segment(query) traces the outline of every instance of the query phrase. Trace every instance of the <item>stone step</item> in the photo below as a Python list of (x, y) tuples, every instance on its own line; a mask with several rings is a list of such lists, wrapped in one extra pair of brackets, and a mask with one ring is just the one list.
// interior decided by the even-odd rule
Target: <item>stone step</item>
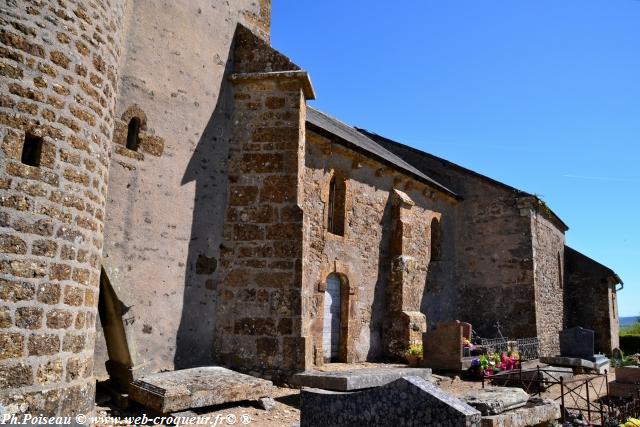
[(163, 414), (239, 401), (254, 400), (271, 396), (273, 387), (272, 382), (240, 373), (221, 367), (214, 366), (194, 368), (153, 374), (134, 380), (131, 384), (129, 390), (129, 399), (139, 403), (146, 407)]

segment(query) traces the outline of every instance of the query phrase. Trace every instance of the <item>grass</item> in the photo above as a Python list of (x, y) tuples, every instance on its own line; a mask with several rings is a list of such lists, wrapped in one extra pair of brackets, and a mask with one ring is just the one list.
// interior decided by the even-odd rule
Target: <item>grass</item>
[(640, 322), (633, 323), (635, 324), (625, 326), (620, 329), (620, 335), (640, 335)]
[(620, 329), (620, 346), (621, 350), (628, 354), (640, 353), (640, 322), (636, 322), (632, 324), (625, 326)]

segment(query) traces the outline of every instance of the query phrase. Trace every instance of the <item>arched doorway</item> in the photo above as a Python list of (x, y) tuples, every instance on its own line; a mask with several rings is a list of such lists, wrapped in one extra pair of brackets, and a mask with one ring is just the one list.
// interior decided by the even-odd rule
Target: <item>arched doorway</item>
[(323, 350), (324, 362), (337, 362), (340, 358), (341, 314), (341, 289), (342, 285), (339, 275), (331, 273), (327, 278), (326, 283), (326, 288), (324, 298), (324, 314), (323, 337)]

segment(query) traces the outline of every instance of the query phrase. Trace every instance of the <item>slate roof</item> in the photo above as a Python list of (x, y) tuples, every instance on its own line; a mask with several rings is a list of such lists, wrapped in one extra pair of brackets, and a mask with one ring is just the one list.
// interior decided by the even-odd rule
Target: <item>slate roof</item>
[[(610, 268), (596, 261), (584, 254), (570, 247), (565, 245), (565, 254), (567, 258), (569, 265), (567, 266), (569, 269), (573, 268), (573, 264), (575, 264), (579, 262), (587, 266), (588, 269), (593, 272), (598, 270), (607, 276), (615, 279), (618, 284), (624, 285), (624, 284), (620, 277)], [(584, 270), (585, 267), (581, 268)]]
[[(377, 144), (391, 146), (397, 146), (409, 149), (413, 153), (418, 156), (423, 156), (438, 161), (444, 166), (460, 171), (506, 189), (515, 193), (521, 197), (532, 197), (540, 201), (542, 200), (537, 196), (511, 186), (449, 161), (434, 155), (379, 135), (362, 128), (354, 128), (359, 132)], [(564, 228), (566, 232), (570, 228), (554, 211), (547, 207), (549, 214), (557, 224)], [(410, 155), (406, 160), (411, 162)]]
[(311, 107), (307, 107), (307, 114), (306, 121), (310, 129), (329, 137), (334, 136), (334, 141), (346, 147), (362, 153), (408, 175), (457, 199), (461, 198), (454, 192), (425, 174), (398, 156), (383, 147), (354, 128), (342, 122), (337, 119)]

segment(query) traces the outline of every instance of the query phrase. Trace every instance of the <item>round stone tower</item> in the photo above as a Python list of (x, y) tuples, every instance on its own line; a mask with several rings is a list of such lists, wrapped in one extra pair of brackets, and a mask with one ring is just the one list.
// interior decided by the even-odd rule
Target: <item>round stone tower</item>
[(72, 415), (92, 411), (94, 397), (93, 354), (103, 238), (103, 225), (115, 99), (125, 0), (0, 0), (0, 412), (17, 414)]

